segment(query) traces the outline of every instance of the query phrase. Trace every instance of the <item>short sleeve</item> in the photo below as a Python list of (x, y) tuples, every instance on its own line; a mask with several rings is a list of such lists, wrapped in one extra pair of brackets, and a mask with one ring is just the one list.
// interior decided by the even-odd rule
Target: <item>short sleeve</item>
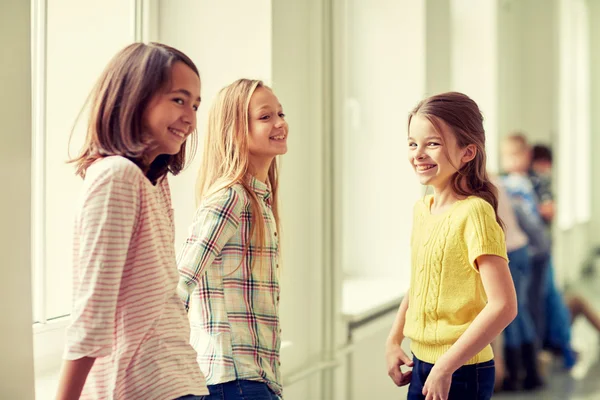
[(483, 255), (493, 255), (508, 259), (507, 254), (505, 236), (503, 230), (497, 221), (495, 212), (493, 208), (487, 201), (478, 198), (473, 200), (467, 216), (464, 232), (464, 238), (467, 249), (469, 263), (474, 269), (478, 270), (476, 263), (477, 258)]

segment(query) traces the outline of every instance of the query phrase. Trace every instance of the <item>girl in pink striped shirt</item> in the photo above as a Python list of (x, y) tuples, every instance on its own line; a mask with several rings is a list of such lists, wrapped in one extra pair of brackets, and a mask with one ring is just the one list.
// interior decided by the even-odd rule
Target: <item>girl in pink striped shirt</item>
[(208, 393), (204, 377), (196, 362), (196, 353), (189, 343), (189, 327), (184, 307), (176, 291), (178, 276), (174, 251), (173, 217), (167, 173), (177, 174), (185, 164), (186, 139), (196, 131), (196, 111), (200, 102), (200, 80), (197, 68), (188, 57), (176, 49), (157, 43), (146, 44), (136, 43), (125, 48), (115, 56), (103, 72), (92, 94), (91, 115), (84, 149), (75, 160), (78, 175), (84, 177), (83, 192), (76, 210), (74, 237), (74, 299), (71, 324), (68, 329), (63, 367), (57, 399), (161, 399), (200, 399)]

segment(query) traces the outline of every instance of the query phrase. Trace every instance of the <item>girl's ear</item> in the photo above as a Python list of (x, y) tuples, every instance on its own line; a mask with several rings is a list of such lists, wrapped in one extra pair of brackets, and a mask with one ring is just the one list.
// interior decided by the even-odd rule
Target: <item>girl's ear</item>
[(462, 163), (467, 163), (473, 160), (477, 154), (477, 149), (475, 145), (474, 144), (470, 144), (465, 148), (464, 153), (461, 159)]

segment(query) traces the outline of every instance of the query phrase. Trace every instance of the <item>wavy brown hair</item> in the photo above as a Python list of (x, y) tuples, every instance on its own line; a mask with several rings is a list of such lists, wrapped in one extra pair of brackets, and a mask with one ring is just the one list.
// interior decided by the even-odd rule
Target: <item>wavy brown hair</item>
[[(170, 171), (174, 176), (184, 168), (186, 160), (186, 145), (182, 145), (179, 153), (172, 155), (162, 154), (149, 164), (146, 155), (150, 139), (143, 130), (143, 114), (153, 96), (162, 90), (168, 89), (171, 77), (171, 69), (176, 62), (182, 62), (199, 76), (198, 69), (188, 56), (176, 49), (160, 43), (134, 43), (124, 48), (112, 58), (101, 75), (86, 102), (91, 104), (90, 115), (85, 142), (78, 156), (70, 160), (76, 167), (76, 174), (85, 178), (86, 169), (95, 161), (104, 157), (118, 155), (129, 159), (141, 168), (152, 182), (156, 182)], [(196, 148), (197, 134), (195, 130), (191, 135), (192, 151)]]
[[(409, 114), (408, 123), (409, 127), (413, 116), (419, 115), (428, 119), (444, 140), (443, 130), (441, 128), (440, 121), (444, 122), (450, 129), (456, 138), (457, 145), (462, 149), (470, 145), (476, 146), (476, 153), (474, 159), (466, 163), (455, 172), (449, 181), (454, 193), (460, 196), (469, 196), (473, 195), (481, 198), (491, 204), (496, 214), (496, 220), (502, 226), (504, 225), (498, 216), (498, 193), (497, 189), (490, 180), (486, 169), (485, 134), (483, 123), (483, 116), (477, 104), (466, 95), (458, 92), (448, 92), (429, 97), (421, 101)], [(449, 160), (450, 160), (447, 147), (443, 147)]]

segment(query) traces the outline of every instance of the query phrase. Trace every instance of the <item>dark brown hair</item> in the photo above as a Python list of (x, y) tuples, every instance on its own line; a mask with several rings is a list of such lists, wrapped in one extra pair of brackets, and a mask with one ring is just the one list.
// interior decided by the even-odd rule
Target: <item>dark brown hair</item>
[(470, 98), (462, 93), (454, 92), (448, 92), (429, 97), (423, 100), (410, 112), (408, 122), (409, 127), (413, 116), (418, 115), (425, 117), (430, 121), (442, 138), (444, 137), (439, 121), (443, 121), (450, 129), (456, 138), (457, 144), (461, 149), (474, 144), (477, 150), (474, 159), (464, 164), (452, 177), (450, 183), (454, 192), (461, 196), (477, 196), (491, 204), (495, 211), (498, 223), (502, 226), (502, 222), (497, 214), (498, 206), (498, 195), (497, 188), (491, 183), (486, 170), (485, 135), (483, 124), (483, 117), (477, 104)]
[(545, 145), (539, 144), (538, 145), (534, 145), (532, 149), (532, 162), (541, 161), (546, 161), (550, 163), (553, 161), (552, 152), (551, 148)]
[[(149, 139), (143, 131), (143, 114), (153, 95), (169, 86), (172, 66), (177, 62), (182, 62), (199, 76), (198, 70), (194, 63), (181, 51), (160, 43), (135, 43), (126, 47), (114, 56), (104, 70), (85, 104), (91, 101), (90, 115), (85, 143), (79, 155), (70, 161), (76, 164), (76, 174), (84, 178), (88, 167), (98, 159), (109, 156), (118, 155), (129, 159), (141, 168), (153, 183), (169, 172), (176, 175), (184, 168), (186, 159), (186, 145), (182, 145), (180, 152), (174, 155), (160, 154), (150, 165), (145, 159)], [(192, 148), (194, 150), (197, 138), (195, 131), (192, 135)]]

